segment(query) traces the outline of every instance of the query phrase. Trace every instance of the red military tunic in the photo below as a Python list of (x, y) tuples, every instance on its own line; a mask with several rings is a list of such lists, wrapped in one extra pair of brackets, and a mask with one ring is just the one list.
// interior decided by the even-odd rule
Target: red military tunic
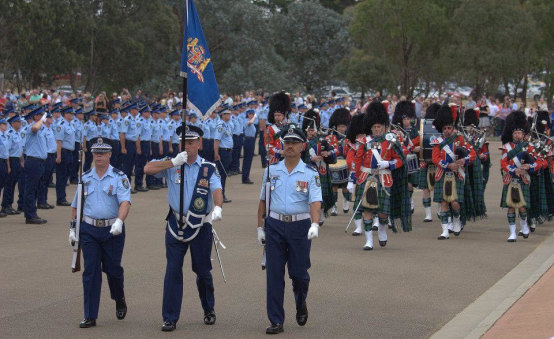
[(393, 182), (392, 177), (391, 170), (402, 167), (403, 163), (400, 157), (389, 142), (382, 136), (376, 139), (367, 136), (363, 145), (357, 149), (353, 165), (355, 170), (356, 184), (362, 184), (366, 180), (372, 170), (378, 169), (378, 160), (389, 161), (389, 168), (383, 170), (379, 170), (379, 175), (381, 183), (384, 187), (391, 187)]
[(275, 135), (280, 132), (280, 128), (275, 125), (271, 125), (265, 130), (264, 145), (267, 150), (269, 158), (269, 164), (277, 163), (280, 159), (281, 154), (280, 153), (283, 148), (282, 142), (280, 138), (275, 138)]
[[(476, 154), (471, 144), (466, 141), (462, 135), (458, 134), (452, 141), (441, 149), (440, 146), (444, 139), (444, 135), (431, 141), (432, 146), (433, 144), (432, 160), (437, 168), (435, 179), (437, 181), (441, 179), (445, 171), (450, 171), (447, 166), (451, 163), (455, 162), (455, 153), (457, 148), (461, 147), (467, 150), (468, 154), (465, 159), (465, 167), (475, 160)], [(457, 175), (461, 180), (465, 180), (465, 173), (463, 168), (459, 168)]]

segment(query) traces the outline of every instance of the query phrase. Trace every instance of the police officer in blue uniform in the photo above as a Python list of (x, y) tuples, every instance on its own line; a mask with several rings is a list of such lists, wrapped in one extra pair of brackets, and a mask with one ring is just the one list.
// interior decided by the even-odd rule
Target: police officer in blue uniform
[[(121, 123), (121, 119), (119, 116), (119, 110), (115, 108), (110, 111), (110, 116), (109, 123), (111, 127), (110, 135), (112, 150), (112, 154), (110, 162), (113, 166), (117, 168), (121, 168), (120, 163), (119, 165), (121, 147), (120, 142)], [(115, 101), (113, 105), (116, 105)]]
[[(2, 207), (2, 212), (8, 215), (16, 215), (21, 212), (11, 207), (14, 201), (15, 189), (16, 184), (21, 180), (23, 169), (23, 141), (21, 129), (21, 120), (20, 116), (16, 115), (7, 120), (11, 127), (7, 132), (11, 142), (9, 152), (9, 162), (11, 171), (7, 178), (1, 205)], [(23, 198), (23, 185), (18, 185), (19, 195)]]
[[(130, 184), (126, 175), (121, 171), (112, 167), (109, 162), (111, 155), (111, 146), (100, 140), (90, 148), (93, 154), (95, 167), (82, 175), (84, 195), (83, 216), (80, 226), (79, 239), (84, 261), (84, 269), (82, 278), (84, 294), (84, 319), (80, 324), (81, 329), (95, 326), (99, 308), (102, 279), (102, 271), (106, 273), (111, 297), (116, 303), (116, 316), (120, 321), (125, 317), (127, 310), (124, 291), (124, 271), (121, 265), (121, 261), (125, 239), (125, 227), (124, 222), (129, 212), (131, 203), (130, 194)], [(72, 204), (72, 218), (69, 236), (70, 246), (76, 241), (76, 227), (77, 204), (79, 197), (76, 191)]]
[(146, 105), (139, 110), (141, 116), (137, 118), (137, 128), (139, 131), (140, 149), (137, 149), (137, 153), (135, 165), (135, 190), (139, 192), (145, 192), (150, 189), (143, 187), (144, 171), (144, 167), (147, 162), (151, 152), (152, 126), (150, 121), (151, 117), (150, 108)]
[(256, 119), (256, 115), (254, 110), (250, 109), (246, 111), (246, 117), (243, 128), (244, 130), (244, 154), (242, 168), (242, 183), (245, 184), (254, 184), (250, 179), (250, 172), (252, 161), (254, 155), (256, 128), (254, 123)]
[[(152, 131), (151, 140), (151, 154), (148, 158), (148, 161), (163, 158), (162, 128), (160, 128), (160, 113), (158, 107), (153, 107), (151, 112), (152, 118), (150, 121)], [(162, 186), (162, 181), (150, 175), (146, 175), (147, 188), (151, 190), (159, 190)]]
[(171, 143), (170, 152), (169, 156), (174, 157), (179, 153), (179, 138), (177, 134), (177, 128), (182, 125), (181, 114), (181, 110), (177, 109), (170, 113), (170, 120), (168, 124), (168, 128), (170, 133), (172, 133), (171, 138)]
[[(128, 178), (131, 178), (137, 152), (137, 148), (140, 148), (140, 141), (139, 130), (137, 127), (137, 119), (139, 110), (137, 104), (135, 102), (126, 108), (131, 113), (123, 119), (121, 137), (121, 142), (122, 166), (124, 171)], [(132, 194), (136, 193), (135, 189), (130, 191)]]
[[(166, 178), (168, 185), (168, 197), (170, 208), (168, 215), (165, 239), (167, 264), (164, 282), (164, 290), (162, 311), (163, 321), (162, 331), (173, 331), (180, 316), (183, 288), (182, 266), (186, 252), (190, 247), (192, 263), (192, 269), (197, 275), (197, 286), (204, 314), (204, 324), (213, 325), (217, 319), (214, 310), (215, 303), (213, 282), (211, 272), (211, 254), (213, 237), (212, 230), (212, 222), (221, 220), (223, 197), (221, 182), (215, 164), (206, 161), (197, 155), (201, 146), (202, 131), (199, 127), (187, 125), (184, 135), (185, 139), (185, 149), (174, 158), (170, 160), (160, 161), (155, 160), (148, 163), (144, 170), (148, 174)], [(178, 222), (180, 206), (179, 205), (181, 188), (184, 192), (183, 209), (186, 219), (184, 227), (179, 226)], [(183, 164), (185, 182), (181, 184), (180, 179), (180, 171)]]
[[(307, 322), (308, 316), (306, 301), (310, 279), (308, 272), (310, 265), (310, 255), (311, 239), (317, 238), (318, 234), (322, 196), (319, 178), (317, 170), (305, 164), (300, 158), (302, 151), (305, 147), (306, 137), (300, 129), (291, 127), (283, 133), (285, 160), (269, 166), (264, 175), (258, 211), (258, 243), (265, 243), (267, 280), (267, 313), (271, 324), (266, 330), (266, 334), (275, 334), (283, 332), (283, 324), (285, 316), (283, 307), (285, 282), (284, 277), (286, 264), (292, 282), (297, 311), (296, 318), (298, 325), (303, 326)], [(264, 229), (263, 215), (267, 215)]]
[(39, 186), (37, 202), (37, 209), (53, 209), (55, 206), (48, 204), (47, 199), (49, 183), (51, 182), (53, 176), (54, 170), (56, 163), (57, 145), (55, 135), (55, 130), (56, 126), (54, 124), (52, 114), (48, 112), (47, 119), (44, 124), (47, 128), (46, 132), (47, 148), (47, 158), (45, 162), (45, 169), (42, 177), (40, 181)]
[[(71, 122), (72, 125), (75, 131), (75, 143), (74, 150), (72, 154), (72, 164), (70, 172), (70, 184), (77, 184), (78, 180), (78, 174), (80, 165), (79, 160), (79, 153), (83, 141), (84, 125), (84, 114), (81, 108), (78, 107), (77, 110), (74, 110), (75, 115)], [(63, 117), (61, 117), (57, 123), (63, 121)]]
[[(237, 106), (233, 106), (233, 109), (231, 117), (233, 132), (232, 138), (233, 142), (232, 159), (230, 167), (228, 174), (233, 175), (240, 174), (240, 156), (243, 145), (244, 133), (244, 125), (245, 115), (242, 111), (242, 109)], [(248, 106), (244, 103), (243, 108), (245, 108)]]
[[(6, 118), (0, 117), (0, 195), (3, 191), (4, 197), (6, 194), (7, 179), (11, 171), (9, 161), (9, 152), (11, 145), (11, 141), (9, 136), (7, 132), (7, 123)], [(0, 217), (6, 217), (7, 213), (2, 210), (0, 213)]]
[(25, 152), (26, 156), (24, 164), (24, 215), (26, 219), (26, 224), (43, 224), (48, 221), (37, 216), (36, 208), (39, 183), (44, 171), (44, 167), (47, 156), (46, 126), (43, 125), (47, 115), (42, 106), (30, 112), (28, 116), (34, 121), (29, 125), (28, 134), (25, 138)]
[(68, 107), (62, 110), (63, 119), (55, 128), (55, 133), (57, 146), (56, 151), (56, 190), (57, 206), (70, 206), (70, 203), (66, 199), (66, 185), (70, 176), (69, 169), (73, 161), (73, 153), (75, 145), (75, 131), (71, 123), (74, 111), (72, 107)]
[(84, 172), (88, 171), (91, 167), (92, 163), (92, 159), (91, 146), (96, 143), (99, 136), (100, 132), (98, 125), (98, 119), (95, 111), (91, 111), (87, 113), (88, 121), (84, 124), (83, 129), (83, 150), (85, 153), (85, 159), (83, 169)]
[(223, 190), (224, 202), (228, 203), (232, 201), (226, 197), (225, 190), (226, 179), (230, 170), (232, 158), (233, 141), (232, 134), (232, 125), (230, 121), (231, 117), (229, 107), (225, 106), (219, 111), (219, 114), (221, 119), (215, 130), (214, 139), (214, 159), (221, 177), (221, 181)]

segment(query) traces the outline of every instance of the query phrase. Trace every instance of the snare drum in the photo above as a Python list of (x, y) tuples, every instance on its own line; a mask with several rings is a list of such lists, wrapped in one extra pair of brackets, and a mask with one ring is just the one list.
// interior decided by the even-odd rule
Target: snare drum
[(431, 145), (431, 139), (434, 137), (438, 137), (442, 134), (436, 131), (433, 125), (434, 119), (422, 119), (421, 122), (420, 133), (422, 142), (421, 143), (420, 160), (428, 163), (432, 163), (432, 155), (433, 145)]
[(348, 182), (348, 167), (345, 159), (337, 159), (337, 162), (334, 164), (330, 164), (329, 167), (330, 175), (332, 184), (342, 184)]
[(419, 164), (418, 157), (414, 154), (408, 154), (406, 157), (406, 163), (408, 174), (413, 174), (418, 172), (419, 170)]

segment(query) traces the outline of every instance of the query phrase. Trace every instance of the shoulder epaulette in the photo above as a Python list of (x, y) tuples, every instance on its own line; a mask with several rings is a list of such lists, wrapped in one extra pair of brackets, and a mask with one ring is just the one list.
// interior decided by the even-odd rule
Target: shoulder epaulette
[(121, 170), (114, 167), (113, 168), (113, 172), (117, 174), (123, 176), (121, 175), (125, 175), (125, 173)]
[(316, 172), (318, 172), (317, 168), (311, 164), (306, 164), (306, 167)]
[(215, 167), (216, 165), (215, 163), (207, 161), (208, 160), (202, 159), (202, 163), (201, 161), (202, 164), (207, 164), (211, 165)]
[(83, 173), (83, 175), (87, 175), (91, 173), (92, 169), (89, 169), (89, 170)]

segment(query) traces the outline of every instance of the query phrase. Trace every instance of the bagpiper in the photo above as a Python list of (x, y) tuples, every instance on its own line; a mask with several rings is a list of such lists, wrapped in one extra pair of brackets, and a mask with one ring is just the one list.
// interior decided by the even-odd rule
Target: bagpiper
[(503, 188), (500, 206), (504, 208), (508, 208), (507, 216), (510, 232), (507, 242), (515, 242), (517, 238), (516, 229), (516, 209), (519, 211), (521, 235), (525, 238), (529, 236), (529, 229), (527, 221), (527, 210), (530, 206), (530, 199), (529, 190), (530, 178), (529, 174), (541, 167), (542, 165), (535, 152), (534, 148), (531, 144), (524, 140), (524, 135), (529, 133), (529, 125), (524, 112), (518, 111), (514, 111), (507, 116), (502, 136), (502, 157), (500, 162), (503, 179)]
[(452, 231), (457, 237), (461, 231), (460, 211), (464, 200), (464, 187), (466, 176), (465, 168), (475, 160), (476, 154), (470, 144), (466, 142), (463, 136), (458, 133), (455, 127), (458, 115), (458, 108), (454, 105), (450, 107), (445, 104), (438, 110), (434, 125), (437, 131), (443, 134), (440, 137), (431, 139), (431, 144), (433, 145), (432, 160), (437, 169), (435, 174), (434, 197), (434, 201), (440, 203), (441, 206), (439, 214), (441, 221), (442, 232), (438, 238), (440, 240), (449, 239), (449, 222), (448, 220), (451, 213), (453, 227)]
[(364, 126), (371, 131), (371, 136), (366, 136), (363, 146), (358, 148), (355, 159), (356, 183), (364, 188), (355, 190), (358, 197), (361, 193), (361, 206), (364, 223), (366, 239), (363, 250), (373, 250), (373, 217), (378, 214), (379, 222), (377, 227), (378, 231), (379, 246), (384, 247), (387, 243), (387, 231), (388, 218), (391, 214), (391, 196), (393, 181), (392, 171), (403, 166), (401, 156), (403, 152), (397, 143), (393, 133), (385, 133), (390, 121), (383, 103), (373, 102), (369, 105), (364, 118)]
[(348, 177), (348, 168), (346, 165), (346, 156), (348, 148), (347, 143), (346, 132), (351, 119), (350, 111), (345, 108), (338, 108), (331, 116), (329, 124), (330, 131), (326, 138), (328, 143), (334, 149), (332, 151), (337, 159), (336, 172), (332, 166), (330, 169), (334, 204), (331, 210), (331, 215), (336, 216), (337, 214), (338, 189), (342, 189), (343, 201), (343, 212), (348, 213), (350, 206), (349, 206), (351, 195), (347, 189)]
[[(326, 139), (318, 134), (320, 127), (320, 118), (318, 112), (310, 110), (305, 113), (303, 119), (302, 130), (306, 133), (307, 139), (307, 144), (305, 149), (302, 153), (302, 158), (305, 163), (311, 165), (316, 168), (319, 174), (319, 179), (321, 184), (322, 200), (322, 206), (320, 225), (322, 225), (326, 215), (334, 204), (331, 179), (330, 180), (329, 164), (336, 162), (336, 155)], [(289, 125), (294, 127), (294, 124)]]
[(290, 106), (290, 97), (283, 92), (275, 93), (270, 100), (269, 106), (268, 121), (271, 125), (266, 130), (264, 140), (264, 145), (267, 150), (267, 155), (269, 158), (269, 164), (273, 164), (281, 160), (281, 152), (283, 148), (282, 142), (280, 138), (276, 137), (279, 133), (281, 128), (285, 125), (288, 115), (291, 109)]

